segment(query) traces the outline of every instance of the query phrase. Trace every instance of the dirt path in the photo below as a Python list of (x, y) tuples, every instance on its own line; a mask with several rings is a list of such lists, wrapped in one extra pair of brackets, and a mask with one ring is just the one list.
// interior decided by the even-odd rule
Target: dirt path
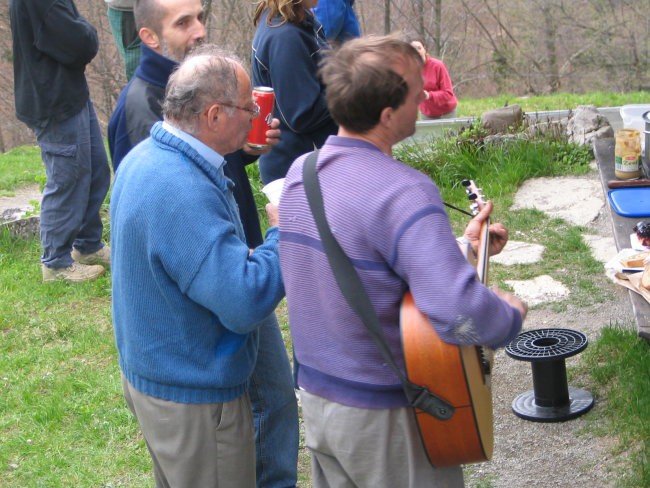
[[(479, 488), (548, 487), (575, 487), (580, 486), (604, 488), (614, 487), (616, 478), (615, 467), (620, 460), (611, 453), (615, 443), (613, 439), (595, 436), (587, 426), (608, 406), (601, 398), (596, 397), (594, 409), (585, 415), (569, 421), (556, 423), (543, 423), (524, 420), (514, 415), (511, 409), (512, 401), (520, 394), (533, 389), (531, 363), (511, 359), (502, 349), (496, 354), (493, 378), (493, 395), (495, 422), (495, 453), (492, 462), (471, 466), (466, 469), (466, 486)], [(529, 312), (525, 325), (525, 330), (541, 328), (565, 328), (583, 332), (591, 343), (597, 339), (602, 328), (611, 324), (632, 325), (634, 320), (627, 291), (607, 280), (604, 276), (601, 285), (611, 294), (610, 301), (585, 308), (569, 305), (568, 309), (561, 313), (554, 312), (550, 305), (543, 305)], [(603, 208), (596, 220), (587, 225), (590, 234), (611, 238), (611, 224), (607, 208)], [(569, 387), (586, 388), (580, 382), (580, 378), (569, 379)], [(581, 359), (578, 355), (566, 360), (568, 370)], [(598, 172), (592, 172), (588, 178), (598, 179)]]
[(32, 201), (40, 201), (41, 197), (40, 189), (38, 184), (34, 184), (19, 188), (15, 191), (13, 196), (0, 197), (0, 221), (6, 221), (18, 218), (27, 210), (33, 210)]

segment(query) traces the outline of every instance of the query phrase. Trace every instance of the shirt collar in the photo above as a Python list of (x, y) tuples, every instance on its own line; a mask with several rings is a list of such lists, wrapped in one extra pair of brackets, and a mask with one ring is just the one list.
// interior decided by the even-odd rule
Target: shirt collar
[(225, 161), (224, 157), (202, 142), (188, 133), (170, 124), (166, 121), (163, 121), (163, 128), (167, 131), (185, 142), (196, 151), (207, 161), (217, 169), (221, 168), (224, 165)]

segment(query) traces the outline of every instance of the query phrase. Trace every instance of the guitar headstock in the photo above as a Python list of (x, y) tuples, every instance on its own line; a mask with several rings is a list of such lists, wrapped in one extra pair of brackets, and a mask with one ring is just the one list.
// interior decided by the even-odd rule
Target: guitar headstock
[(465, 188), (465, 190), (471, 203), (470, 206), (473, 215), (477, 215), (484, 206), (486, 202), (485, 198), (482, 193), (482, 189), (477, 187), (473, 180), (466, 179), (462, 181), (462, 184)]

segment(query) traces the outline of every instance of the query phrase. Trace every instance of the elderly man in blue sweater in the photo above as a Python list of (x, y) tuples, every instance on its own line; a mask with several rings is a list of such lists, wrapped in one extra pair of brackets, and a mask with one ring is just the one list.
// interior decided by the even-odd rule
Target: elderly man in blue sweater
[(255, 114), (250, 81), (241, 64), (231, 56), (207, 49), (187, 59), (170, 79), (163, 107), (164, 121), (154, 124), (150, 137), (127, 154), (116, 177), (111, 200), (114, 326), (126, 400), (139, 422), (153, 460), (157, 487), (254, 487), (256, 483), (254, 431), (248, 389), (257, 354), (259, 326), (272, 315), (284, 292), (279, 266), (277, 206), (266, 206), (271, 226), (262, 244), (251, 251), (248, 247), (232, 190), (232, 182), (224, 175), (224, 155), (242, 146)]
[[(132, 148), (149, 136), (151, 127), (162, 118), (162, 102), (169, 77), (190, 50), (203, 42), (206, 33), (203, 21), (204, 12), (200, 0), (137, 0), (135, 4), (135, 17), (143, 43), (140, 63), (132, 79), (120, 95), (108, 127), (108, 139), (115, 169)], [(298, 437), (298, 410), (291, 375), (291, 368), (275, 315), (269, 315), (259, 332), (259, 351), (256, 365), (249, 383), (249, 394), (252, 404), (256, 434), (258, 486), (268, 488), (283, 488), (295, 486), (297, 475)], [(243, 145), (224, 155), (226, 162), (223, 173), (234, 183), (232, 189), (249, 248), (255, 248), (263, 242), (257, 207), (244, 165), (254, 163), (258, 153)], [(267, 131), (268, 143), (276, 144), (279, 130)], [(272, 126), (277, 127), (280, 121), (274, 120)]]

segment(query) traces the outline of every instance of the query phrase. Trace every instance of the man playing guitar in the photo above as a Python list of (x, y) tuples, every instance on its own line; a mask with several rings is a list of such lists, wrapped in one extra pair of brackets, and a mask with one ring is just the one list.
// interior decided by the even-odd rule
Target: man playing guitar
[[(371, 301), (392, 356), (400, 369), (405, 367), (400, 338), (399, 315), (402, 298), (409, 289), (419, 310), (426, 315), (442, 340), (448, 343), (484, 345), (492, 348), (505, 346), (519, 333), (527, 308), (521, 300), (503, 291), (489, 289), (476, 278), (476, 272), (460, 251), (436, 186), (425, 175), (391, 157), (393, 145), (414, 133), (419, 104), (423, 98), (420, 55), (407, 43), (392, 36), (352, 39), (325, 60), (321, 73), (327, 88), (329, 110), (340, 127), (338, 136), (330, 136), (318, 155), (316, 168), (322, 192), (327, 223), (340, 246), (351, 261)], [(333, 275), (305, 196), (302, 155), (288, 173), (280, 203), (280, 253), (305, 427), (307, 444), (312, 454), (313, 487), (463, 487), (463, 475), (459, 465), (438, 469), (429, 463), (420, 439), (414, 413), (402, 389), (400, 379), (386, 363), (366, 327), (344, 299)], [(470, 222), (463, 237), (476, 249), (482, 225), (493, 209), (489, 202)], [(507, 230), (500, 224), (491, 225), (490, 254), (501, 252), (507, 240)]]

